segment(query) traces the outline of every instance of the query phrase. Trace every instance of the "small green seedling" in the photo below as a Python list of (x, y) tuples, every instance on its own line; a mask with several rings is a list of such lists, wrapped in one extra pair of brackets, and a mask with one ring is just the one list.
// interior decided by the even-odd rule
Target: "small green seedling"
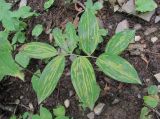
[(32, 32), (32, 36), (35, 36), (37, 38), (43, 31), (43, 26), (41, 24), (37, 24), (33, 29)]
[(157, 9), (157, 5), (154, 0), (135, 0), (136, 10), (140, 12), (146, 12), (153, 11), (156, 7)]
[(144, 103), (145, 106), (142, 108), (141, 112), (140, 119), (151, 119), (151, 115), (149, 115), (149, 111), (150, 113), (151, 109), (155, 109), (157, 107), (160, 100), (159, 99), (158, 93), (158, 89), (156, 85), (151, 85), (153, 86), (148, 87), (148, 96), (145, 96), (143, 97)]
[(46, 2), (44, 4), (44, 9), (46, 10), (50, 8), (54, 3), (55, 0), (46, 0)]
[(60, 105), (58, 106), (54, 109), (53, 110), (53, 114), (57, 117), (54, 119), (69, 119), (69, 117), (66, 117), (65, 114), (66, 113), (65, 108), (66, 107)]
[[(58, 52), (54, 47), (48, 44), (39, 42), (34, 42), (28, 43), (22, 46), (19, 53), (23, 54), (24, 56), (28, 57), (24, 65), (26, 66), (28, 62), (28, 59), (32, 59), (31, 58), (44, 60), (45, 59), (50, 59), (50, 61), (41, 73), (39, 70), (39, 77), (32, 78), (32, 85), (37, 95), (39, 104), (43, 102), (48, 96), (50, 96), (55, 89), (63, 73), (65, 66), (66, 60), (65, 62), (66, 57), (71, 56), (76, 56), (72, 63), (71, 70), (71, 80), (76, 92), (83, 107), (88, 107), (92, 110), (99, 96), (100, 92), (100, 88), (96, 81), (95, 73), (92, 65), (89, 59), (93, 59), (97, 60), (95, 64), (99, 67), (99, 70), (103, 71), (105, 74), (114, 79), (121, 82), (137, 84), (141, 84), (141, 82), (136, 71), (132, 65), (128, 61), (123, 58), (119, 56), (128, 46), (134, 39), (135, 35), (135, 30), (126, 30), (122, 32), (115, 34), (110, 40), (106, 46), (104, 53), (97, 57), (93, 55), (98, 46), (103, 40), (103, 36), (107, 36), (107, 31), (104, 29), (99, 27), (99, 23), (96, 16), (97, 10), (102, 9), (102, 5), (99, 1), (93, 4), (92, 0), (87, 0), (85, 10), (81, 17), (77, 30), (72, 23), (68, 22), (64, 31), (58, 28), (53, 29), (52, 33), (55, 40), (56, 46), (60, 47), (61, 51)], [(74, 54), (76, 49), (82, 50), (80, 54)], [(26, 58), (21, 56), (22, 57), (18, 59)], [(87, 55), (80, 55), (85, 54)]]
[(54, 119), (69, 119), (69, 117), (65, 116), (66, 111), (65, 110), (64, 106), (58, 105), (60, 106), (57, 106), (54, 110), (53, 108), (53, 113), (52, 113), (46, 108), (41, 106), (40, 109), (40, 110), (39, 114), (34, 114), (30, 112), (25, 112), (22, 116), (18, 117), (17, 117), (14, 115), (9, 118), (12, 119), (53, 119), (53, 115), (54, 117)]

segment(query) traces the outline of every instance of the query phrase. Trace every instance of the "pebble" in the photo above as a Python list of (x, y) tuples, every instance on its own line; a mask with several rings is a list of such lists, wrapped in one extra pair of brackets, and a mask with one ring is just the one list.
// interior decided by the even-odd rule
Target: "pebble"
[(160, 84), (160, 73), (158, 73), (154, 75), (154, 76)]
[(70, 100), (68, 99), (67, 98), (64, 102), (65, 107), (68, 108), (70, 105)]
[(140, 24), (135, 24), (134, 27), (135, 30), (139, 30), (142, 29), (142, 25)]
[(156, 16), (155, 21), (155, 23), (158, 23), (160, 20), (160, 16)]
[(87, 114), (88, 119), (94, 119), (95, 116), (94, 112), (89, 112), (91, 113)]
[(105, 105), (104, 103), (100, 103), (97, 105), (96, 106), (94, 109), (94, 112), (96, 115), (100, 115), (103, 110), (103, 109)]
[(152, 37), (151, 39), (152, 43), (154, 43), (159, 39), (156, 37)]
[(118, 6), (120, 5), (115, 5), (114, 8), (114, 12), (118, 11), (120, 7)]
[(140, 41), (141, 37), (142, 36), (135, 36), (135, 40), (136, 42)]
[(138, 94), (137, 96), (140, 100), (142, 98), (141, 94)]
[(121, 101), (118, 99), (114, 99), (114, 102), (113, 100), (112, 105), (119, 103)]
[(115, 32), (117, 33), (125, 30), (125, 29), (129, 29), (129, 24), (127, 20), (126, 19), (122, 21), (118, 24)]
[(19, 4), (19, 7), (22, 7), (27, 5), (27, 0), (21, 0)]
[(71, 90), (70, 89), (69, 94), (70, 97), (73, 96), (74, 92)]
[(31, 103), (29, 103), (29, 106), (30, 110), (34, 110), (33, 104)]
[(158, 91), (160, 94), (160, 85), (158, 85)]

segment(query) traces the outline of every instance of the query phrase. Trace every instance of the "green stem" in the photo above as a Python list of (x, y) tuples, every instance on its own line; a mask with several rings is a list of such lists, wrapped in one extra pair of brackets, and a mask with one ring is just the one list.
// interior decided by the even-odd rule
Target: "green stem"
[(89, 57), (90, 58), (97, 59), (97, 57), (93, 56), (88, 56), (90, 55), (86, 56), (74, 54), (65, 54), (65, 56), (71, 56), (84, 57)]

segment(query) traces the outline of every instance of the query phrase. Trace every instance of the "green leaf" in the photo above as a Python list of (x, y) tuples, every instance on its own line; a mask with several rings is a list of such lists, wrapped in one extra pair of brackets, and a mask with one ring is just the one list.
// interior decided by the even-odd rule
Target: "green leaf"
[(8, 39), (8, 33), (3, 31), (1, 31), (0, 34), (0, 52), (10, 52), (12, 50), (12, 46), (11, 45), (7, 39)]
[(64, 35), (62, 32), (63, 31), (58, 28), (53, 29), (52, 34), (53, 32), (53, 36), (57, 45), (66, 52), (68, 53), (72, 53), (73, 51), (77, 46), (78, 39), (79, 39), (76, 33), (76, 31), (74, 25), (70, 22), (68, 23), (67, 23)]
[(53, 36), (55, 40), (55, 43), (62, 49), (68, 53), (69, 51), (67, 43), (65, 39), (65, 37), (62, 32), (63, 31), (58, 28), (54, 28), (56, 29), (53, 29), (52, 34), (53, 32)]
[(136, 10), (141, 12), (145, 12), (152, 11), (156, 8), (157, 8), (157, 5), (154, 0), (135, 0)]
[(82, 102), (84, 106), (84, 107), (88, 107), (92, 110), (99, 96), (100, 90), (100, 89), (97, 83), (96, 82), (95, 74), (92, 66), (88, 59), (84, 57), (79, 57), (75, 59), (71, 67), (71, 75), (72, 83), (80, 100), (80, 102)]
[(32, 36), (38, 37), (43, 31), (43, 26), (41, 24), (37, 24), (33, 29), (32, 32)]
[(143, 99), (145, 104), (153, 108), (157, 107), (157, 106), (159, 102), (159, 98), (156, 96), (144, 96)]
[(54, 119), (69, 119), (69, 117), (63, 116), (59, 116)]
[(53, 4), (55, 0), (47, 0), (44, 4), (44, 9), (46, 10), (50, 8)]
[(94, 52), (97, 47), (97, 46), (101, 41), (102, 43), (102, 39), (101, 36), (102, 36), (99, 31), (100, 31), (99, 24), (97, 19), (95, 15), (95, 11), (96, 13), (94, 6), (93, 7), (93, 2), (90, 0), (88, 0), (86, 4), (86, 8), (84, 13), (82, 15), (79, 23), (78, 30), (79, 35), (80, 39), (79, 44), (80, 42), (80, 46), (84, 52), (88, 55), (90, 55)]
[(17, 119), (15, 115), (14, 115), (9, 118), (11, 119)]
[(148, 89), (148, 94), (151, 95), (157, 95), (158, 93), (158, 87), (156, 85), (152, 85), (146, 89)]
[(65, 116), (65, 112), (66, 114), (64, 106), (60, 105), (58, 106), (54, 109), (53, 110), (54, 115), (58, 117), (59, 116)]
[(39, 89), (36, 91), (38, 99), (38, 102), (39, 104), (47, 98), (54, 90), (63, 72), (65, 65), (65, 60), (64, 56), (57, 56), (57, 57), (50, 61), (47, 65), (43, 71), (39, 80), (38, 79), (36, 84), (32, 84), (34, 85), (38, 85), (36, 87)]
[(26, 68), (28, 66), (30, 59), (25, 53), (21, 52), (19, 52), (15, 57), (15, 61), (22, 66), (24, 67), (22, 68)]
[(105, 52), (109, 54), (113, 54), (118, 55), (122, 52), (128, 47), (129, 43), (131, 43), (132, 39), (133, 41), (135, 36), (135, 31), (133, 30), (125, 30), (123, 31), (118, 33), (113, 36), (108, 43), (106, 47)]
[(18, 42), (20, 43), (24, 43), (24, 42), (26, 38), (24, 33), (20, 31), (18, 33), (17, 31), (12, 40), (12, 45)]
[(48, 110), (45, 108), (41, 106), (40, 109), (40, 118), (43, 119), (52, 119), (52, 115), (49, 110)]
[(0, 70), (0, 74), (4, 75), (8, 75), (20, 78), (20, 79), (24, 80), (24, 76), (23, 73), (21, 73), (19, 66), (16, 64), (11, 55), (11, 53), (7, 52), (1, 52), (0, 50), (0, 58), (1, 56), (0, 61), (0, 67), (1, 65)]
[(77, 47), (78, 37), (76, 33), (76, 31), (74, 25), (70, 22), (68, 23), (67, 23), (65, 32), (66, 34), (65, 33), (67, 45), (70, 53), (72, 53), (75, 48)]
[(151, 115), (149, 115), (149, 111), (150, 112), (148, 108), (147, 107), (143, 107), (141, 110), (140, 119), (151, 119)]
[(22, 46), (20, 52), (22, 52), (26, 54), (29, 58), (42, 59), (44, 59), (52, 57), (58, 54), (57, 53), (57, 52), (55, 48), (50, 45), (45, 43), (36, 42), (32, 42), (27, 44), (26, 44)]
[(11, 16), (15, 18), (27, 18), (34, 15), (36, 13), (32, 12), (29, 11), (31, 11), (31, 7), (27, 6), (23, 6), (21, 7), (17, 10), (12, 12)]
[[(0, 34), (0, 73), (1, 77), (7, 75), (8, 75), (20, 78), (20, 79), (24, 80), (24, 77), (23, 72), (22, 74), (18, 65), (17, 65), (13, 59), (12, 55), (11, 54), (11, 46), (7, 39), (6, 38), (2, 38)], [(4, 44), (1, 44), (2, 43)]]
[(32, 118), (33, 119), (41, 119), (41, 117), (40, 116), (36, 114), (37, 115), (33, 115)]
[(38, 93), (39, 87), (39, 85), (37, 85), (37, 81), (38, 83), (41, 75), (41, 74), (40, 70), (37, 70), (32, 77), (32, 81), (30, 82), (32, 82), (32, 86), (36, 93), (37, 91)]
[(99, 56), (96, 62), (96, 63), (101, 70), (107, 75), (116, 80), (119, 81), (127, 83), (141, 84), (141, 82), (136, 71), (130, 63), (124, 59), (119, 56), (113, 55), (103, 54)]

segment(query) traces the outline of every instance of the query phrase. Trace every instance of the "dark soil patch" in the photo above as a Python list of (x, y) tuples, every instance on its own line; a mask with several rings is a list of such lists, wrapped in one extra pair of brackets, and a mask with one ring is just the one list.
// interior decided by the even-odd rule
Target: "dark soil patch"
[[(114, 13), (112, 8), (111, 8), (110, 4), (106, 3), (103, 9), (99, 12), (98, 16), (102, 21), (104, 27), (109, 30), (109, 35), (104, 38), (104, 43), (101, 44), (97, 50), (94, 55), (98, 56), (99, 54), (103, 52), (107, 42), (114, 34), (117, 24), (124, 19), (128, 20), (130, 24), (130, 28), (134, 28), (134, 25), (138, 23), (142, 25), (142, 29), (137, 31), (136, 35), (141, 35), (143, 40), (142, 43), (146, 44), (148, 52), (145, 52), (144, 54), (149, 62), (148, 67), (145, 61), (139, 56), (134, 56), (129, 53), (129, 51), (126, 51), (121, 55), (125, 58), (132, 64), (134, 65), (139, 74), (140, 78), (143, 82), (143, 86), (132, 85), (128, 84), (122, 84), (116, 81), (112, 80), (101, 72), (96, 71), (97, 80), (102, 90), (99, 99), (96, 103), (102, 102), (106, 104), (105, 108), (101, 115), (94, 118), (97, 119), (139, 119), (140, 111), (143, 105), (142, 97), (138, 97), (139, 93), (141, 96), (146, 95), (146, 89), (147, 85), (154, 84), (158, 84), (153, 74), (159, 73), (160, 69), (160, 55), (154, 53), (160, 53), (160, 41), (156, 42), (155, 44), (151, 43), (150, 38), (153, 36), (157, 36), (160, 40), (160, 23), (155, 24), (146, 22), (136, 17), (122, 13)], [(37, 101), (36, 95), (32, 88), (31, 81), (32, 74), (30, 72), (34, 72), (35, 72), (37, 67), (43, 69), (45, 65), (42, 61), (32, 60), (28, 68), (29, 72), (25, 70), (26, 74), (25, 82), (23, 82), (18, 79), (11, 77), (5, 77), (5, 79), (0, 82), (0, 104), (11, 107), (16, 108), (15, 112), (17, 115), (22, 114), (27, 111), (27, 107), (32, 104), (34, 108), (34, 112), (37, 113), (39, 108)], [(64, 0), (57, 0), (54, 6), (48, 11), (43, 11), (43, 6), (44, 0), (28, 0), (28, 5), (32, 7), (32, 9), (40, 13), (40, 16), (27, 20), (28, 26), (27, 33), (26, 35), (28, 40), (27, 42), (35, 41), (34, 37), (32, 37), (31, 32), (34, 26), (39, 23), (45, 27), (45, 31), (51, 28), (58, 27), (65, 21), (73, 21), (77, 13), (74, 8), (74, 4), (68, 5), (64, 5)], [(87, 115), (89, 112), (89, 110), (84, 111), (79, 105), (78, 99), (74, 91), (70, 78), (70, 66), (71, 63), (68, 59), (68, 64), (66, 64), (66, 68), (60, 81), (56, 89), (52, 95), (43, 103), (45, 107), (51, 110), (58, 104), (63, 104), (64, 100), (69, 99), (71, 103), (69, 108), (67, 110), (67, 115), (76, 119), (87, 119)], [(159, 29), (155, 32), (147, 36), (143, 35), (145, 30), (151, 27), (155, 27)], [(49, 36), (44, 32), (37, 41), (46, 42), (50, 43)], [(5, 110), (0, 110), (1, 119), (8, 119), (11, 113)], [(117, 98), (121, 101), (117, 104), (113, 105), (112, 103)], [(20, 103), (17, 107), (16, 102), (19, 99)], [(109, 90), (105, 90), (106, 84), (109, 88)], [(150, 83), (147, 83), (146, 79), (150, 79)], [(69, 92), (73, 92), (73, 96), (70, 96)], [(96, 70), (96, 65), (94, 69)]]

